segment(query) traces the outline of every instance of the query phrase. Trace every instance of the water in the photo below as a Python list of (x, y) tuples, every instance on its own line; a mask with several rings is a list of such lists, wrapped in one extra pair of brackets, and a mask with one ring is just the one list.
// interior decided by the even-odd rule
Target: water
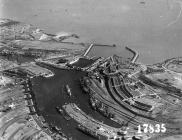
[(0, 17), (8, 18), (33, 24), (41, 28), (50, 33), (57, 33), (61, 31), (72, 32), (76, 33), (81, 36), (81, 41), (95, 43), (112, 44), (116, 43), (119, 47), (113, 51), (113, 48), (102, 49), (98, 48), (99, 51), (94, 51), (99, 55), (104, 55), (109, 52), (112, 53), (119, 53), (124, 49), (124, 45), (128, 45), (129, 47), (134, 48), (140, 52), (140, 61), (144, 63), (155, 63), (170, 57), (181, 56), (182, 49), (181, 44), (182, 46), (182, 18), (180, 15), (180, 0), (144, 0), (145, 4), (140, 3), (141, 0), (117, 0), (113, 1), (99, 0), (66, 0), (28, 0), (0, 0), (0, 7), (1, 11)]
[[(43, 115), (48, 123), (54, 125), (59, 126), (66, 135), (73, 138), (73, 140), (86, 140), (84, 139), (92, 140), (93, 138), (87, 136), (81, 132), (76, 129), (76, 128), (78, 124), (72, 119), (69, 121), (65, 120), (63, 116), (58, 113), (55, 108), (55, 107), (59, 106), (60, 107), (66, 103), (75, 103), (85, 112), (94, 118), (98, 120), (102, 121), (107, 124), (115, 127), (119, 127), (121, 126), (112, 121), (104, 117), (96, 111), (92, 110), (89, 104), (89, 98), (88, 94), (83, 93), (80, 87), (79, 79), (86, 74), (84, 72), (80, 72), (73, 70), (64, 70), (47, 67), (48, 68), (54, 72), (55, 72), (55, 76), (50, 78), (43, 78), (39, 77), (34, 79), (33, 82), (33, 88), (35, 96), (35, 98), (37, 102), (37, 106), (39, 110), (39, 114)], [(67, 83), (71, 89), (72, 93), (71, 97), (68, 96), (63, 89), (64, 88)]]
[[(154, 63), (159, 62), (167, 58), (182, 56), (182, 18), (180, 14), (181, 6), (181, 0), (144, 0), (145, 4), (140, 3), (141, 0), (117, 0), (113, 1), (109, 0), (54, 0), (0, 0), (0, 17), (4, 18), (8, 18), (32, 24), (42, 29), (49, 33), (58, 33), (61, 31), (77, 33), (82, 38), (78, 41), (82, 41), (92, 43), (115, 44), (119, 47), (114, 48), (110, 47), (96, 47), (91, 51), (89, 55), (94, 56), (108, 56), (114, 54), (118, 54), (122, 56), (129, 55), (124, 49), (125, 45), (135, 49), (140, 53), (139, 61), (145, 63)], [(64, 132), (69, 136), (79, 140), (92, 139), (87, 137), (82, 133), (75, 130), (77, 124), (72, 120), (68, 122), (63, 119), (56, 111), (54, 108), (58, 105), (62, 105), (66, 102), (75, 102), (82, 110), (96, 118), (103, 121), (108, 124), (115, 125), (110, 121), (100, 115), (96, 112), (92, 112), (88, 104), (88, 96), (82, 93), (79, 87), (78, 79), (85, 74), (72, 71), (68, 71), (55, 69), (51, 69), (56, 73), (54, 77), (46, 79), (38, 78), (34, 80), (34, 88), (40, 111), (48, 122), (59, 125), (60, 127), (64, 128)], [(74, 93), (71, 99), (66, 95), (61, 92), (62, 88), (65, 84), (69, 84)]]

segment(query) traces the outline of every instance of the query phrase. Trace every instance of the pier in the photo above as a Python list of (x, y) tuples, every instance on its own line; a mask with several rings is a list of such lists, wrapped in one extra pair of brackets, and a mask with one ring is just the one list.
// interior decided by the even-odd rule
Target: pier
[(94, 44), (91, 44), (85, 52), (83, 56), (87, 56), (87, 55), (91, 50), (93, 48)]
[(133, 53), (134, 55), (131, 61), (133, 63), (135, 63), (137, 60), (139, 56), (139, 53), (136, 51), (126, 46), (125, 48), (129, 51)]

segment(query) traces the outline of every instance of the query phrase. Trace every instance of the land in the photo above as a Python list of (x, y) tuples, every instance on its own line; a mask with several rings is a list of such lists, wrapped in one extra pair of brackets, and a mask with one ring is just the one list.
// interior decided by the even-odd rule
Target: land
[(62, 35), (57, 38), (52, 35), (47, 35), (47, 41), (46, 38), (46, 34), (42, 31), (34, 26), (19, 22), (7, 19), (1, 19), (0, 28), (0, 43), (0, 55), (1, 59), (0, 66), (1, 64), (0, 75), (0, 92), (1, 96), (0, 101), (1, 101), (0, 114), (0, 139), (4, 140), (9, 139), (49, 139), (67, 139), (62, 133), (62, 136), (54, 131), (53, 133), (51, 127), (47, 124), (45, 122), (44, 118), (36, 113), (36, 107), (32, 92), (31, 78), (32, 79), (39, 76), (46, 78), (54, 76), (53, 72), (41, 66), (39, 61), (47, 61), (49, 60), (55, 62), (53, 58), (57, 58), (65, 56), (75, 56), (81, 52), (86, 48), (81, 44), (83, 46), (76, 45), (72, 45), (72, 43), (62, 43), (59, 41), (73, 35)]
[[(49, 34), (31, 25), (7, 19), (1, 19), (0, 26), (1, 31), (0, 38), (0, 56), (1, 60), (0, 79), (0, 135), (1, 140), (22, 139), (40, 139), (44, 140), (59, 139), (63, 140), (72, 139), (65, 135), (61, 128), (48, 123), (40, 113), (37, 104), (39, 101), (35, 99), (32, 81), (35, 77), (41, 77), (47, 79), (51, 77), (56, 76), (54, 72), (47, 68), (50, 66), (59, 69), (82, 71), (86, 72), (86, 76), (82, 77), (79, 84), (84, 92), (89, 96), (90, 104), (94, 111), (98, 112), (107, 118), (119, 124), (122, 128), (115, 128), (95, 119), (91, 116), (87, 114), (74, 103), (66, 104), (62, 106), (62, 110), (58, 110), (61, 112), (65, 111), (62, 115), (69, 121), (71, 119), (76, 121), (79, 130), (75, 129), (75, 131), (81, 131), (97, 138), (111, 139), (138, 140), (163, 140), (171, 137), (175, 140), (175, 136), (181, 136), (182, 132), (182, 112), (181, 108), (182, 102), (182, 57), (169, 59), (163, 62), (151, 65), (142, 64), (137, 62), (138, 52), (127, 47), (126, 50), (133, 52), (133, 57), (126, 59), (116, 55), (108, 57), (90, 58), (87, 55), (94, 44), (67, 42), (62, 42), (68, 38), (73, 37), (80, 38), (75, 34), (65, 34), (59, 35)], [(147, 133), (137, 134), (137, 126), (145, 123), (153, 125), (160, 124), (165, 124), (167, 131), (164, 133)], [(68, 96), (74, 95), (74, 91)], [(85, 59), (88, 63), (83, 63)]]
[[(104, 63), (99, 66), (102, 68), (94, 67), (88, 76), (82, 79), (82, 86), (85, 92), (89, 93), (90, 97), (91, 104), (95, 109), (99, 111), (104, 115), (121, 124), (129, 126), (129, 128), (135, 130), (139, 124), (148, 123), (154, 125), (158, 123), (166, 123), (167, 132), (163, 135), (176, 135), (181, 133), (181, 94), (181, 79), (180, 66), (176, 66), (181, 64), (181, 58), (176, 58), (170, 59), (158, 64), (150, 65), (145, 65), (131, 61), (130, 63), (123, 61), (123, 59), (115, 55), (108, 58)], [(149, 133), (144, 139), (151, 139), (149, 140), (157, 139), (157, 137), (163, 137)], [(176, 64), (175, 70), (169, 69), (170, 63)]]

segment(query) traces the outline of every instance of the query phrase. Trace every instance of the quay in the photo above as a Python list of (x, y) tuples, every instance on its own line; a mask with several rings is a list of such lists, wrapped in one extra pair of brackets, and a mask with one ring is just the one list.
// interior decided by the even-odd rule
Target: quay
[[(0, 122), (2, 122), (0, 125), (0, 136), (2, 140), (7, 139), (14, 139), (15, 137), (20, 140), (27, 139), (31, 139), (38, 138), (42, 137), (43, 139), (52, 140), (54, 136), (49, 134), (47, 129), (50, 129), (49, 125), (45, 130), (44, 128), (46, 126), (45, 121), (43, 117), (37, 115), (37, 119), (30, 119), (30, 117), (37, 113), (36, 111), (36, 107), (32, 97), (32, 87), (30, 77), (28, 78), (27, 76), (24, 80), (19, 74), (21, 73), (16, 73), (16, 77), (11, 76), (7, 73), (3, 74), (2, 84), (0, 92), (1, 99), (0, 102)], [(60, 136), (59, 137), (56, 133), (56, 136), (60, 138), (60, 139), (67, 140), (67, 139)], [(22, 135), (19, 135), (21, 131)]]
[(71, 117), (84, 127), (88, 129), (90, 129), (90, 131), (94, 131), (97, 135), (105, 136), (108, 140), (120, 138), (121, 138), (128, 132), (121, 130), (123, 129), (117, 128), (115, 128), (102, 123), (103, 122), (100, 122), (94, 119), (83, 112), (76, 104), (72, 103), (68, 104), (63, 106), (63, 107), (65, 110), (70, 116)]
[[(107, 58), (102, 57), (94, 58), (89, 58), (89, 53), (93, 47), (116, 47), (116, 45), (109, 45), (82, 43), (66, 42), (62, 43), (59, 39), (60, 35), (57, 36), (46, 33), (37, 28), (10, 20), (2, 20), (1, 27), (4, 34), (1, 42), (0, 57), (0, 76), (0, 139), (5, 140), (11, 140), (15, 139), (22, 140), (28, 139), (61, 140), (69, 140), (73, 139), (84, 140), (88, 138), (81, 132), (92, 136), (97, 139), (118, 140), (148, 140), (159, 139), (169, 135), (182, 134), (182, 128), (181, 110), (182, 98), (182, 57), (173, 58), (157, 64), (150, 65), (146, 65), (136, 62), (139, 56), (138, 52), (126, 46), (126, 49), (134, 55), (129, 58), (125, 58), (125, 55), (113, 55)], [(142, 125), (146, 123), (154, 126), (157, 124), (164, 124), (167, 130), (165, 134), (159, 133), (137, 133), (138, 125)], [(62, 90), (64, 85), (69, 97)], [(63, 39), (67, 39), (66, 35)]]

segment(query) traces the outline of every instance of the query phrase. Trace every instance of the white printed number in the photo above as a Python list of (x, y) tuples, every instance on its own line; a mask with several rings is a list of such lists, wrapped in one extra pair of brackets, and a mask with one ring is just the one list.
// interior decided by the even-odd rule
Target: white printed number
[(144, 125), (140, 125), (136, 126), (138, 127), (138, 133), (161, 133), (159, 132), (164, 133), (165, 133), (167, 129), (166, 130), (165, 124), (154, 124), (156, 125), (148, 124), (142, 124)]

